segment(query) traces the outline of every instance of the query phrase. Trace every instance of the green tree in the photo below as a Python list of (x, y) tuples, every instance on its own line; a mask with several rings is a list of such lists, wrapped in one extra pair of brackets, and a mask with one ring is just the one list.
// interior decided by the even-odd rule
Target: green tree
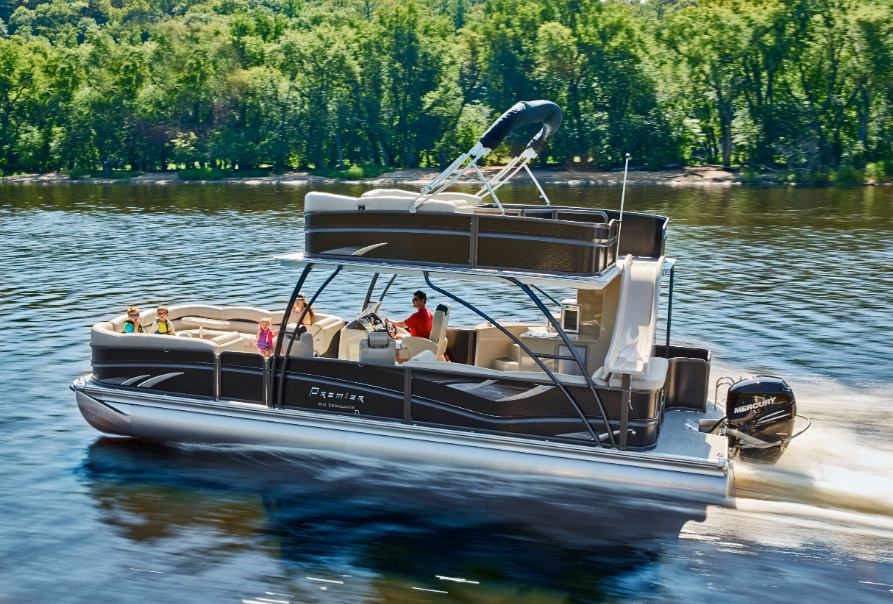
[(43, 72), (45, 57), (37, 43), (26, 43), (20, 38), (14, 37), (10, 39), (0, 39), (0, 161), (6, 166), (17, 166), (19, 161), (21, 137), (30, 127), (29, 119), (30, 110), (39, 103), (47, 85)]
[[(305, 158), (311, 159), (317, 168), (324, 167), (329, 150), (334, 150), (336, 156), (342, 153), (341, 134), (350, 124), (351, 91), (355, 89), (357, 66), (353, 48), (354, 33), (346, 28), (336, 28), (326, 23), (306, 32), (290, 32), (284, 36), (273, 52), (277, 66), (289, 81), (288, 96), (295, 99), (289, 106), (300, 106), (302, 124), (296, 127), (295, 139), (303, 141), (302, 152)], [(284, 129), (289, 117), (284, 106), (279, 117)], [(288, 146), (283, 140), (283, 154)]]
[(752, 37), (748, 24), (735, 9), (724, 6), (708, 6), (699, 9), (689, 8), (675, 14), (670, 21), (665, 39), (670, 49), (680, 57), (685, 75), (702, 93), (710, 97), (712, 108), (718, 118), (720, 133), (720, 152), (723, 166), (730, 166), (733, 149), (733, 125), (737, 100), (742, 88), (741, 64), (746, 51), (746, 42)]

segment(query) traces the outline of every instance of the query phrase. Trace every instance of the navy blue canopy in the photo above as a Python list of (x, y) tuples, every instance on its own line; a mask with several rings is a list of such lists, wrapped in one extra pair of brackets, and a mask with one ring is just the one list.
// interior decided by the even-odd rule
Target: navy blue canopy
[(494, 149), (515, 129), (531, 123), (542, 123), (542, 128), (534, 138), (528, 143), (527, 147), (532, 148), (538, 154), (545, 148), (561, 125), (562, 121), (562, 111), (555, 103), (543, 100), (526, 102), (519, 102), (506, 112), (495, 122), (491, 126), (479, 141), (485, 148)]

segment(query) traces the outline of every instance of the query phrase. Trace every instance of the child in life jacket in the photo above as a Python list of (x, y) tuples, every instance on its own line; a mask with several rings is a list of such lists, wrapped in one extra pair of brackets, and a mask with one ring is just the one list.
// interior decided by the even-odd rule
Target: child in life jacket
[(144, 331), (140, 321), (140, 312), (137, 307), (131, 306), (126, 311), (128, 316), (123, 325), (123, 329), (124, 333), (144, 333)]
[(265, 357), (269, 357), (273, 351), (274, 341), (278, 332), (272, 331), (271, 319), (265, 317), (260, 320), (257, 332), (257, 346), (260, 352)]
[(176, 335), (176, 333), (172, 321), (168, 320), (169, 312), (168, 307), (160, 306), (157, 309), (156, 316), (153, 325), (154, 333), (160, 335)]

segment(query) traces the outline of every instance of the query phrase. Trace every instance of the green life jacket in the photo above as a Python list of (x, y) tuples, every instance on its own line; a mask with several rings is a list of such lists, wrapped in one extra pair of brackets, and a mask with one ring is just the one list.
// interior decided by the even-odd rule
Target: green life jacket
[(130, 333), (144, 333), (144, 331), (141, 324), (136, 323), (132, 320), (128, 318), (124, 323), (124, 330), (126, 334), (126, 326), (129, 324), (135, 330)]

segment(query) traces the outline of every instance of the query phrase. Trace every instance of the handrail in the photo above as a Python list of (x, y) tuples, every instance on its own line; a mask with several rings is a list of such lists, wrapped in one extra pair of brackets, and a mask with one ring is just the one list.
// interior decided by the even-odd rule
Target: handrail
[[(495, 326), (507, 336), (535, 361), (567, 398), (577, 412), (596, 445), (602, 448), (602, 443), (590, 424), (585, 414), (564, 386), (537, 356), (522, 342), (497, 322), (472, 305), (444, 290), (433, 285), (430, 279), (428, 271), (424, 271), (423, 275), (428, 286), (435, 291), (444, 295), (467, 308)], [(608, 420), (606, 415), (602, 409), (603, 419), (612, 447), (616, 447)], [(600, 399), (596, 395), (596, 399), (601, 407)]]
[(560, 302), (559, 302), (549, 294), (537, 286), (536, 285), (532, 285), (532, 287), (548, 298), (555, 304), (560, 307), (562, 307), (561, 306)]
[(379, 273), (375, 273), (373, 277), (367, 292), (362, 308), (365, 310), (369, 305), (374, 288), (379, 276)]
[[(281, 367), (276, 397), (276, 408), (282, 408), (282, 401), (283, 391), (287, 362), (299, 328), (305, 316), (315, 301), (325, 288), (335, 277), (342, 269), (344, 265), (338, 265), (336, 269), (320, 287), (305, 306), (297, 321), (297, 326), (294, 333), (291, 338)], [(290, 314), (294, 302), (292, 301), (283, 317), (284, 322)], [(277, 355), (278, 353), (278, 344), (279, 338), (277, 338)], [(309, 271), (305, 268), (305, 273)], [(280, 338), (282, 333), (280, 330)]]
[(669, 287), (668, 296), (668, 306), (666, 328), (666, 352), (665, 356), (668, 360), (670, 357), (670, 348), (671, 336), (670, 338), (672, 323), (672, 307), (673, 301), (674, 281), (675, 263), (670, 269)]
[(721, 386), (725, 386), (732, 387), (736, 383), (735, 379), (730, 376), (722, 376), (716, 381), (715, 388), (715, 394), (713, 404), (715, 409), (718, 408), (718, 393)]
[[(313, 263), (308, 263), (304, 269), (294, 289), (282, 318), (282, 322), (277, 336), (276, 345), (272, 356), (270, 377), (275, 375), (277, 359), (281, 351), (283, 335), (286, 331), (290, 314), (301, 288), (312, 270)], [(267, 407), (272, 407), (272, 388), (268, 393), (269, 397), (264, 396)], [(294, 333), (291, 340), (294, 341)]]
[[(605, 409), (596, 390), (596, 386), (585, 365), (579, 355), (576, 349), (572, 344), (560, 324), (527, 285), (512, 277), (505, 277), (506, 280), (513, 283), (523, 290), (545, 315), (549, 321), (556, 330), (566, 345), (581, 371), (594, 397), (607, 430), (612, 447), (616, 446)], [(622, 406), (625, 403), (621, 401)]]

